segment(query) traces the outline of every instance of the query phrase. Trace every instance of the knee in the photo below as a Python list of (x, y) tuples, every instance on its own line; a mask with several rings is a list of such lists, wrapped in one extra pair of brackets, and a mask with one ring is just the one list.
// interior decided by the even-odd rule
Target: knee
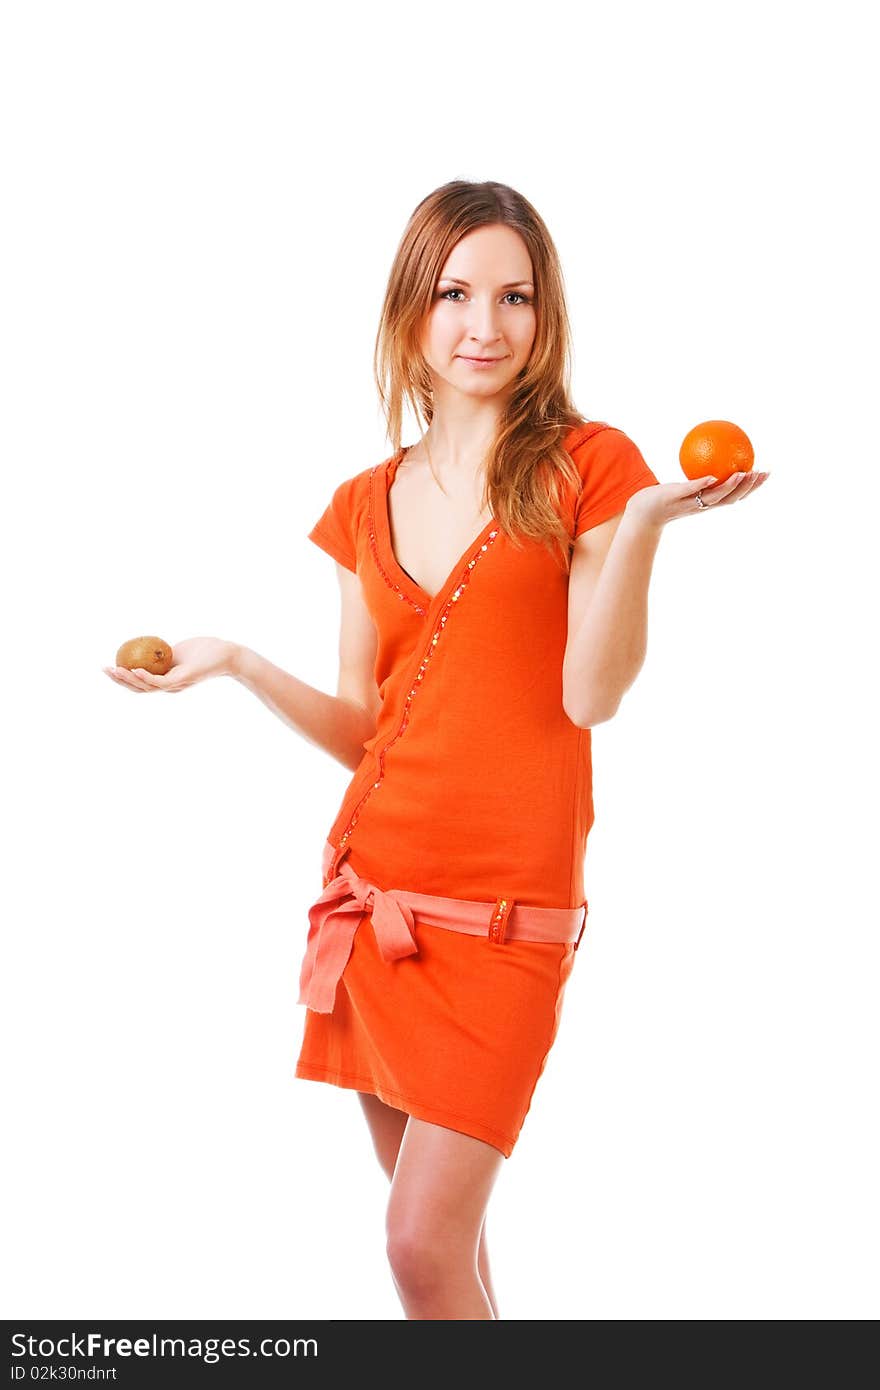
[(388, 1260), (395, 1282), (411, 1296), (429, 1296), (447, 1283), (450, 1272), (460, 1263), (461, 1252), (447, 1233), (442, 1233), (428, 1223), (410, 1220), (405, 1222), (398, 1221), (390, 1223), (387, 1231), (386, 1250)]

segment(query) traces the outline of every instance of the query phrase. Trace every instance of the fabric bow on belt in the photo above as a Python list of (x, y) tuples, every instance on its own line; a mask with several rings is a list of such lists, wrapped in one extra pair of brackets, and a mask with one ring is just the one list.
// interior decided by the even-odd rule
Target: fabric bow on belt
[(299, 1003), (321, 1013), (332, 1013), (338, 983), (349, 958), (358, 925), (366, 912), (370, 912), (378, 946), (384, 960), (389, 961), (419, 952), (413, 933), (415, 921), (412, 909), (398, 898), (395, 890), (384, 891), (355, 873), (347, 862), (343, 862), (337, 876), (326, 885), (317, 901), (309, 909), (310, 926), (300, 979)]

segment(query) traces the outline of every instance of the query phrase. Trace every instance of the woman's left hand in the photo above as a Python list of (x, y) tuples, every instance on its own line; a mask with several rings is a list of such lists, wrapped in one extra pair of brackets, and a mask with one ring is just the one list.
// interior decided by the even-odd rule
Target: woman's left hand
[[(625, 510), (644, 524), (661, 528), (669, 521), (688, 515), (697, 514), (741, 500), (761, 486), (770, 472), (749, 472), (734, 473), (726, 481), (715, 483), (711, 477), (672, 483), (655, 484), (639, 490), (628, 499)], [(697, 500), (697, 494), (702, 496), (703, 508)]]

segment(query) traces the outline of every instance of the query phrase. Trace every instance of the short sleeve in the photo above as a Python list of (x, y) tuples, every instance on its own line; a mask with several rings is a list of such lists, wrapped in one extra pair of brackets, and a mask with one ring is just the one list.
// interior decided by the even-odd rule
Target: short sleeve
[(353, 487), (356, 479), (349, 479), (340, 484), (333, 493), (330, 503), (309, 532), (308, 538), (348, 569), (357, 572), (357, 560), (354, 533), (353, 500)]
[(610, 426), (590, 436), (571, 451), (583, 481), (575, 511), (574, 538), (614, 516), (624, 508), (629, 498), (642, 488), (658, 484), (659, 480), (647, 464), (638, 447), (622, 430)]

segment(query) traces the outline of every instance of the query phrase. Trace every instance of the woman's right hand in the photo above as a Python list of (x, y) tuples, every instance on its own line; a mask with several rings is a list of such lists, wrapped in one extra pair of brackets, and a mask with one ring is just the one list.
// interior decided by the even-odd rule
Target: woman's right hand
[(154, 675), (140, 668), (129, 670), (123, 667), (108, 667), (102, 668), (108, 676), (119, 684), (135, 691), (161, 690), (174, 693), (207, 678), (235, 674), (238, 644), (208, 635), (184, 640), (172, 647), (173, 665), (164, 676)]

